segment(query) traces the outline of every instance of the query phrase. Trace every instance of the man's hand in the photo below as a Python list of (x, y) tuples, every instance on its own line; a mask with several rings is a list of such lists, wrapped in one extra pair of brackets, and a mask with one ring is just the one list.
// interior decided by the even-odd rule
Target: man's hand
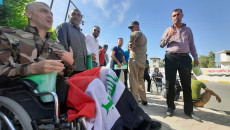
[(217, 94), (216, 99), (220, 104), (221, 100), (221, 99)]
[(196, 68), (199, 64), (199, 61), (198, 60), (194, 60), (194, 65)]
[(169, 39), (174, 35), (176, 34), (176, 28), (175, 27), (171, 27), (169, 33), (168, 37)]
[(123, 64), (127, 64), (124, 60)]
[(131, 48), (132, 51), (135, 51), (136, 49), (135, 45), (134, 47), (133, 45)]
[(45, 60), (43, 61), (42, 61), (35, 63), (30, 64), (29, 67), (31, 74), (45, 74), (50, 73), (55, 71), (58, 72), (64, 71), (62, 70), (65, 68), (63, 64), (62, 65), (61, 60)]
[(121, 63), (120, 63), (117, 64), (119, 69), (121, 67)]
[(92, 61), (96, 61), (96, 54), (92, 53), (91, 52), (92, 57)]
[(62, 61), (70, 65), (73, 65), (74, 61), (73, 56), (73, 52), (71, 47), (69, 48), (70, 52), (59, 50), (58, 50), (54, 52), (60, 56)]

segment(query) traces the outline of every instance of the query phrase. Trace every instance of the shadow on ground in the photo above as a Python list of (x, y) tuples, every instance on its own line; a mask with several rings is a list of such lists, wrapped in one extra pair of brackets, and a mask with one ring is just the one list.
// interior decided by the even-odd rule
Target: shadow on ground
[[(228, 114), (222, 113), (217, 110), (212, 109), (208, 108), (200, 108), (194, 107), (194, 113), (204, 121), (213, 122), (213, 123), (221, 125), (230, 127), (230, 115), (227, 115), (230, 113), (230, 112), (227, 112)], [(166, 100), (160, 95), (155, 95), (153, 96), (148, 96), (148, 100), (149, 104), (148, 106), (139, 105), (143, 108), (143, 110), (152, 116), (157, 116), (165, 118), (169, 118), (171, 117), (166, 117), (166, 115), (165, 113), (167, 109)], [(176, 108), (174, 112), (174, 116), (185, 119), (190, 119), (192, 118), (184, 114), (183, 106), (183, 102), (179, 101), (175, 101)], [(166, 130), (167, 129), (171, 129), (171, 127), (167, 124), (163, 123)], [(152, 93), (147, 93), (147, 95), (152, 95)], [(163, 130), (163, 128), (161, 129)]]

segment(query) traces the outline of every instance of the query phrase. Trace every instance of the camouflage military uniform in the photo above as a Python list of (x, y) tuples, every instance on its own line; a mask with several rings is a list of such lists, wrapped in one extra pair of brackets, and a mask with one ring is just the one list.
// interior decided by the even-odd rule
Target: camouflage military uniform
[[(59, 59), (61, 58), (52, 51), (59, 50), (65, 50), (63, 46), (62, 46), (57, 42), (50, 38), (50, 37), (52, 33), (47, 33), (46, 36), (46, 40), (47, 41), (43, 42), (38, 33), (38, 29), (30, 26), (26, 26), (23, 30), (21, 29), (17, 29), (5, 27), (0, 27), (0, 82), (17, 79), (27, 76), (31, 75), (30, 71), (28, 67), (31, 63), (37, 62), (48, 59), (61, 60)], [(74, 68), (74, 66), (68, 66), (68, 65), (64, 63), (66, 69), (64, 70), (65, 74), (66, 75), (71, 74)]]

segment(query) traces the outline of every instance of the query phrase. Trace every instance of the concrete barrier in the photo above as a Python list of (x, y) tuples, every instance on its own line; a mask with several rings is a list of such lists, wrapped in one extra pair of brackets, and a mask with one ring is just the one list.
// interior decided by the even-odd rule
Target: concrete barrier
[[(202, 75), (196, 77), (201, 81), (208, 82), (210, 81), (211, 82), (229, 83), (230, 85), (230, 68), (201, 68), (202, 72)], [(165, 72), (164, 68), (160, 68), (160, 72), (164, 73)], [(153, 72), (153, 68), (151, 68), (150, 70), (151, 74)]]
[(210, 81), (215, 82), (226, 83), (230, 83), (230, 68), (201, 68), (202, 72), (202, 75), (198, 76), (197, 78), (201, 81)]

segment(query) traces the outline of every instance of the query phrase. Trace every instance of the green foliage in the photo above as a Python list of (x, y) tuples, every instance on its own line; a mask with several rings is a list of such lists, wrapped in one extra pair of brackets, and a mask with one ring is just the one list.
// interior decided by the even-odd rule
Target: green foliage
[(202, 54), (199, 58), (199, 61), (200, 65), (198, 65), (202, 68), (214, 68), (215, 66), (215, 53), (214, 53), (211, 51), (210, 51), (208, 56), (203, 56)]
[(47, 32), (52, 32), (51, 38), (54, 40), (57, 40), (56, 34), (54, 29), (52, 28)]
[(26, 16), (25, 15), (25, 6), (27, 3), (35, 1), (36, 0), (3, 0), (3, 5), (0, 6), (0, 26), (5, 26), (17, 28), (22, 28), (27, 25), (28, 25), (28, 20)]
[(161, 68), (165, 66), (165, 64), (164, 60), (160, 60), (159, 65), (160, 69)]

